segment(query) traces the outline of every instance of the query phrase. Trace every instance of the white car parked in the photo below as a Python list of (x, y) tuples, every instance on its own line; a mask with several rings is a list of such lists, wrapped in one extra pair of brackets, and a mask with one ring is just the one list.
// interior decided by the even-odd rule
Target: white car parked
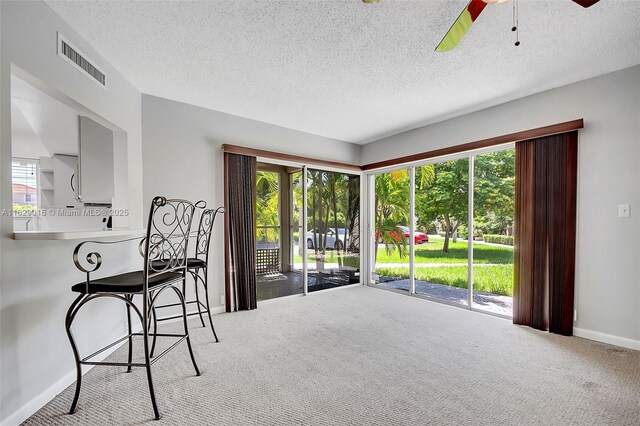
[[(334, 228), (327, 228), (326, 233), (326, 239), (325, 248), (329, 249), (342, 250), (345, 246), (345, 228), (338, 228), (338, 232), (336, 235)], [(320, 234), (319, 230), (315, 229), (315, 234), (313, 230), (307, 232), (307, 240), (306, 244), (308, 249), (315, 249), (315, 240), (320, 246), (324, 240), (324, 234)]]

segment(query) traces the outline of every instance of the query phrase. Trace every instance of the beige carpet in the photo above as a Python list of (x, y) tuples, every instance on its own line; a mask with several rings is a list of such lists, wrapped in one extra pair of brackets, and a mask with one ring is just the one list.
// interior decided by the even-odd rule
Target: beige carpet
[[(143, 368), (126, 375), (121, 368), (96, 367), (86, 375), (76, 415), (66, 415), (74, 391), (71, 386), (28, 420), (27, 424), (125, 424), (314, 425), (640, 425), (640, 353), (576, 338), (560, 337), (512, 325), (510, 321), (377, 289), (358, 287), (272, 301), (261, 305), (257, 311), (218, 315), (214, 319), (221, 341), (218, 345), (211, 342), (210, 330), (201, 328), (195, 320), (191, 322), (196, 353), (203, 375), (195, 378), (185, 346), (174, 351), (154, 365), (156, 391), (163, 419), (155, 424)], [(126, 355), (123, 347), (114, 356), (122, 360)]]

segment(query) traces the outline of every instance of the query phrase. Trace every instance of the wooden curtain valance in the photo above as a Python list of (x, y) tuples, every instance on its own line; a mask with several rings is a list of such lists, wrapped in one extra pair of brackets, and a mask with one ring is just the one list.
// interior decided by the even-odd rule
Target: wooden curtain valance
[(584, 128), (584, 119), (575, 120), (509, 134), (453, 146), (396, 158), (368, 164), (361, 167), (365, 171), (405, 164), (453, 154), (505, 144), (563, 133)]
[(361, 166), (352, 164), (301, 156), (271, 151), (240, 146), (228, 144), (223, 144), (222, 148), (225, 153), (229, 153), (257, 157), (266, 158), (310, 165), (323, 166), (348, 170), (361, 171)]

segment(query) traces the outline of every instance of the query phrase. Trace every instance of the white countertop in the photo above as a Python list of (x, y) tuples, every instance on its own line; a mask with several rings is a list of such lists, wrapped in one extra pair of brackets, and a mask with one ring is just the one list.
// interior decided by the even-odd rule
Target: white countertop
[(66, 240), (87, 239), (91, 239), (107, 237), (130, 236), (133, 237), (138, 235), (141, 237), (145, 236), (146, 230), (142, 229), (113, 229), (109, 230), (93, 230), (71, 231), (41, 231), (37, 230), (29, 231), (20, 231), (12, 233), (15, 240)]

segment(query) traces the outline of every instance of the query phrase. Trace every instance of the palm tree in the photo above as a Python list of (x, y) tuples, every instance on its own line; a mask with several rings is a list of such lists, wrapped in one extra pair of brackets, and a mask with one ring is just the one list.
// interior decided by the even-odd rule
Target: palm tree
[(375, 208), (376, 222), (375, 258), (377, 259), (379, 244), (383, 243), (388, 254), (390, 254), (396, 248), (399, 252), (401, 258), (406, 255), (407, 240), (403, 233), (399, 232), (396, 226), (401, 222), (405, 222), (408, 218), (409, 194), (409, 178), (407, 170), (401, 170), (388, 173), (383, 173), (375, 176)]
[[(256, 203), (256, 227), (279, 226), (278, 204), (279, 202), (279, 177), (278, 173), (265, 171), (258, 171), (256, 179), (256, 192), (257, 196)], [(263, 239), (268, 242), (278, 240), (279, 236), (278, 228), (261, 228), (260, 230), (256, 229), (256, 235), (259, 235), (258, 239)]]

